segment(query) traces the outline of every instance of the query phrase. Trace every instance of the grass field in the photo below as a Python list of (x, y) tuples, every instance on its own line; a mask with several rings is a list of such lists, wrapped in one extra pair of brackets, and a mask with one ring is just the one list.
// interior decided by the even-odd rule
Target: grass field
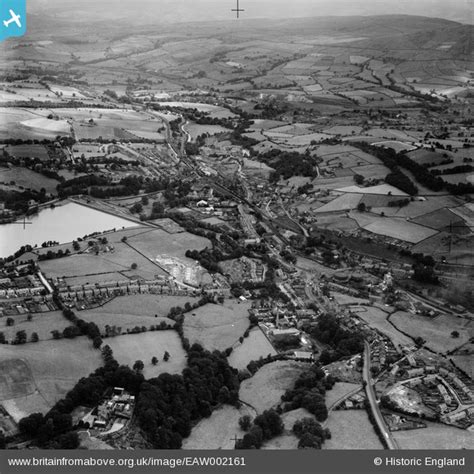
[(194, 303), (196, 298), (188, 297), (142, 294), (144, 295), (132, 295), (116, 297), (113, 300), (101, 307), (90, 310), (85, 310), (78, 313), (83, 320), (95, 322), (102, 331), (106, 325), (121, 327), (124, 333), (129, 328), (145, 326), (148, 328), (152, 325), (157, 325), (164, 321), (170, 325), (174, 325), (174, 321), (167, 318), (166, 317), (172, 307), (181, 306), (183, 308), (186, 302)]
[(289, 389), (293, 387), (296, 380), (303, 371), (307, 368), (307, 364), (290, 361), (277, 361), (265, 365), (257, 371), (254, 376), (242, 382), (240, 390), (240, 399), (254, 408), (259, 413), (271, 408), (278, 404), (281, 400), (281, 396)]
[(344, 396), (358, 388), (363, 388), (358, 384), (343, 382), (336, 382), (331, 390), (328, 390), (325, 395), (325, 399), (326, 405), (328, 409), (335, 403)]
[(318, 214), (320, 213), (335, 212), (355, 209), (361, 200), (363, 195), (359, 194), (355, 194), (347, 193), (349, 194), (344, 194), (337, 197), (333, 200), (314, 211), (314, 212)]
[[(434, 351), (444, 353), (460, 346), (469, 341), (474, 335), (472, 324), (468, 320), (454, 316), (442, 315), (435, 318), (430, 318), (423, 316), (400, 311), (390, 316), (390, 321), (396, 326), (414, 338), (420, 336), (426, 340), (426, 345)], [(459, 332), (459, 338), (453, 338), (450, 333), (455, 330)]]
[[(139, 360), (143, 361), (144, 365), (143, 375), (148, 379), (156, 377), (162, 373), (179, 374), (186, 366), (186, 355), (178, 335), (174, 330), (167, 331), (158, 331), (127, 335), (106, 339), (103, 343), (109, 345), (112, 349), (115, 358), (119, 363), (133, 367), (135, 361)], [(170, 358), (167, 362), (163, 361), (163, 356), (166, 350), (170, 353)], [(156, 366), (152, 365), (151, 360), (154, 355), (160, 360)]]
[(17, 145), (15, 146), (7, 146), (6, 150), (11, 156), (19, 158), (28, 157), (41, 159), (39, 160), (43, 161), (49, 159), (49, 156), (46, 147), (42, 145)]
[(246, 415), (252, 416), (253, 412), (243, 405), (239, 410), (226, 404), (212, 413), (210, 417), (202, 420), (194, 427), (189, 437), (183, 441), (182, 449), (234, 449), (235, 446), (234, 435), (241, 439), (246, 433), (240, 429), (238, 422), (239, 418)]
[[(71, 340), (63, 340), (39, 342), (34, 344), (9, 346), (5, 345), (0, 345), (0, 363), (6, 364), (2, 379), (4, 400), (15, 398), (10, 404), (11, 415), (16, 419), (38, 411), (45, 412), (71, 389), (80, 378), (88, 375), (102, 364), (102, 359), (99, 351), (94, 350), (90, 341), (85, 336)], [(19, 359), (25, 364), (19, 373)]]
[(11, 342), (15, 337), (17, 331), (24, 330), (26, 333), (29, 341), (33, 332), (37, 333), (39, 337), (39, 340), (47, 340), (52, 339), (51, 330), (57, 330), (61, 332), (67, 327), (71, 325), (71, 322), (64, 318), (61, 311), (52, 311), (54, 312), (40, 313), (36, 313), (32, 315), (33, 317), (32, 321), (27, 321), (27, 314), (12, 316), (12, 317), (15, 322), (13, 326), (6, 326), (1, 328), (1, 332), (5, 334), (6, 339)]
[(151, 259), (155, 259), (159, 255), (166, 255), (180, 257), (194, 263), (194, 261), (184, 257), (186, 250), (191, 249), (201, 250), (211, 245), (209, 240), (186, 232), (173, 235), (172, 239), (169, 238), (169, 234), (163, 230), (157, 229), (146, 232), (128, 239), (128, 243)]
[(235, 300), (225, 301), (224, 305), (208, 304), (197, 309), (186, 315), (184, 323), (184, 336), (189, 339), (191, 344), (196, 342), (202, 345), (205, 349), (212, 350), (223, 350), (233, 346), (244, 333), (249, 326), (248, 313), (250, 306), (250, 302), (237, 303)]
[(328, 427), (332, 435), (331, 439), (326, 441), (322, 449), (384, 449), (376, 434), (369, 420), (367, 413), (363, 410), (340, 410), (331, 412), (328, 418), (326, 426)]
[(412, 346), (413, 342), (411, 339), (400, 332), (387, 321), (387, 313), (378, 308), (372, 307), (363, 307), (354, 310), (360, 318), (364, 321), (371, 327), (378, 330), (389, 338), (397, 349), (401, 346)]
[(474, 450), (474, 437), (471, 431), (461, 429), (437, 423), (425, 422), (428, 426), (422, 429), (394, 432), (393, 435), (401, 449), (436, 449), (440, 450), (447, 449), (452, 449), (456, 450), (463, 449)]
[(299, 441), (297, 437), (293, 434), (292, 429), (296, 421), (306, 418), (315, 418), (306, 409), (300, 408), (282, 414), (281, 416), (284, 426), (284, 430), (283, 434), (272, 439), (264, 443), (261, 449), (297, 449)]
[(14, 182), (15, 186), (22, 187), (26, 189), (33, 189), (39, 191), (44, 188), (48, 194), (56, 194), (56, 188), (59, 182), (54, 179), (48, 178), (39, 173), (26, 168), (16, 167), (6, 169), (4, 168), (0, 168), (0, 183), (2, 182), (8, 184)]
[(245, 369), (249, 362), (253, 360), (257, 360), (261, 357), (265, 357), (268, 355), (275, 355), (276, 351), (263, 333), (259, 328), (253, 328), (250, 332), (248, 337), (244, 339), (244, 342), (235, 347), (228, 359), (230, 365), (238, 370)]

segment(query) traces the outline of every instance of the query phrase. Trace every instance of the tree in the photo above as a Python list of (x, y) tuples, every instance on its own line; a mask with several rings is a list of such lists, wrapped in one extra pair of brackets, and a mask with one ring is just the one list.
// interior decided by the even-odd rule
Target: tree
[(156, 356), (153, 356), (151, 360), (152, 365), (156, 366), (158, 362), (158, 360)]
[(77, 241), (73, 241), (72, 246), (73, 244), (73, 250), (75, 251), (79, 251), (80, 249), (80, 245)]
[(131, 269), (133, 270), (137, 269), (138, 266), (137, 263), (136, 264), (135, 262), (131, 264)]
[(2, 332), (0, 332), (0, 344), (5, 344), (6, 342), (5, 334)]
[(30, 312), (27, 316), (27, 321), (30, 322), (33, 320), (33, 316)]
[(365, 212), (366, 210), (366, 206), (364, 202), (360, 202), (357, 206), (357, 210), (360, 212)]
[(15, 341), (14, 339), (14, 344), (25, 344), (27, 341), (27, 335), (25, 331), (23, 330), (21, 330), (16, 333)]
[(78, 434), (74, 431), (61, 435), (58, 439), (57, 442), (58, 444), (57, 449), (76, 449), (79, 447), (80, 443)]
[(9, 327), (14, 325), (15, 322), (13, 318), (9, 317), (8, 317), (6, 321), (6, 325)]
[(451, 336), (454, 338), (459, 338), (460, 335), (458, 331), (454, 330), (456, 331), (452, 331), (451, 334)]
[(141, 373), (142, 372), (144, 368), (144, 364), (143, 361), (139, 360), (136, 360), (133, 366), (133, 370), (137, 373)]
[(364, 178), (363, 176), (359, 174), (355, 174), (353, 177), (354, 180), (357, 185), (362, 185), (364, 182)]
[(244, 431), (248, 431), (250, 428), (252, 423), (251, 422), (251, 418), (249, 415), (245, 415), (239, 418), (239, 425), (242, 430)]
[(31, 342), (34, 343), (39, 341), (39, 337), (37, 333), (35, 332), (33, 332), (31, 336)]
[(103, 342), (101, 337), (99, 336), (95, 336), (93, 339), (93, 346), (95, 349), (99, 349), (101, 347), (102, 343)]
[(5, 436), (3, 432), (4, 431), (0, 431), (0, 449), (5, 449), (6, 445), (6, 441)]
[(168, 351), (165, 351), (163, 358), (163, 359), (166, 363), (170, 358), (170, 355)]

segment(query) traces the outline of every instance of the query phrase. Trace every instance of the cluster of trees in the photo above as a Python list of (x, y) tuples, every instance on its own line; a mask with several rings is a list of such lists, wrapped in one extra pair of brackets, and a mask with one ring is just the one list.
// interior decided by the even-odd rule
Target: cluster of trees
[(299, 438), (298, 449), (321, 449), (326, 439), (331, 439), (331, 434), (328, 428), (324, 429), (319, 423), (312, 418), (305, 418), (295, 422), (292, 431)]
[(410, 199), (406, 198), (405, 199), (401, 199), (390, 201), (388, 203), (388, 207), (397, 207), (401, 208), (407, 206), (411, 201)]
[[(92, 407), (98, 404), (108, 389), (118, 386), (123, 387), (133, 395), (137, 395), (141, 384), (144, 380), (142, 375), (125, 366), (120, 366), (114, 358), (110, 346), (104, 346), (102, 350), (102, 356), (104, 360), (104, 366), (99, 368), (90, 375), (79, 380), (72, 390), (67, 393), (64, 399), (59, 400), (47, 414), (34, 413), (20, 420), (19, 425), (20, 433), (26, 437), (35, 439), (38, 445), (43, 448), (56, 449), (73, 449), (78, 447), (79, 443), (72, 421), (71, 412), (78, 406), (83, 405)], [(89, 426), (77, 426), (85, 429)]]
[(324, 314), (318, 320), (316, 326), (310, 326), (304, 328), (311, 336), (330, 346), (332, 350), (323, 350), (320, 357), (320, 362), (324, 365), (339, 359), (343, 357), (347, 357), (361, 352), (363, 348), (364, 339), (361, 333), (357, 331), (351, 331), (344, 329), (334, 315), (328, 314)]
[(450, 168), (439, 170), (441, 169), (436, 169), (430, 170), (431, 173), (435, 175), (443, 175), (456, 174), (470, 172), (474, 169), (473, 165), (469, 165), (465, 164), (467, 165), (461, 165)]
[(426, 283), (435, 285), (439, 284), (439, 279), (435, 272), (435, 262), (432, 256), (426, 256), (422, 254), (412, 254), (412, 258), (416, 261), (413, 265), (414, 274), (412, 278), (417, 281), (421, 283)]
[(142, 384), (137, 402), (136, 411), (138, 421), (141, 427), (154, 447), (160, 449), (180, 449), (183, 438), (189, 436), (193, 424), (205, 417), (209, 417), (214, 409), (221, 404), (230, 404), (238, 406), (238, 398), (239, 382), (236, 370), (230, 367), (224, 354), (217, 351), (212, 353), (195, 344), (188, 350), (188, 366), (181, 375), (162, 374), (158, 377), (147, 381)]
[(64, 337), (72, 338), (81, 335), (85, 335), (92, 340), (94, 346), (97, 350), (102, 344), (102, 339), (100, 335), (100, 331), (97, 325), (93, 322), (86, 322), (85, 320), (78, 318), (74, 312), (69, 308), (66, 307), (60, 299), (59, 295), (57, 293), (53, 293), (53, 299), (58, 307), (62, 309), (64, 317), (74, 324), (77, 330), (72, 330), (67, 328), (67, 336), (63, 333)]
[(402, 172), (401, 172), (399, 168), (393, 168), (395, 169), (384, 178), (386, 183), (395, 187), (407, 193), (407, 194), (414, 195), (418, 194), (418, 189), (411, 179)]
[(322, 422), (327, 419), (328, 413), (325, 401), (325, 392), (333, 387), (334, 383), (334, 379), (330, 376), (326, 377), (324, 372), (318, 365), (313, 365), (310, 369), (301, 374), (295, 383), (293, 389), (287, 390), (282, 397), (284, 404), (284, 410), (289, 411), (300, 408), (306, 408), (318, 421)]
[(277, 149), (272, 149), (262, 154), (258, 155), (258, 159), (274, 169), (274, 171), (270, 175), (270, 182), (278, 182), (281, 178), (288, 179), (294, 176), (303, 176), (313, 178), (317, 176), (317, 168), (315, 160), (309, 153), (290, 152)]
[(16, 213), (27, 213), (29, 206), (29, 201), (33, 200), (39, 203), (46, 202), (48, 198), (46, 197), (46, 193), (44, 192), (33, 190), (13, 191), (8, 190), (0, 189), (0, 202), (4, 203), (6, 209), (8, 209)]
[(49, 260), (53, 259), (66, 257), (70, 255), (71, 252), (70, 249), (62, 250), (63, 249), (59, 249), (56, 251), (48, 250), (48, 252), (44, 254), (39, 254), (38, 256), (38, 260), (40, 261)]
[(245, 416), (239, 419), (239, 425), (244, 431), (248, 431), (241, 440), (238, 440), (236, 444), (236, 449), (258, 449), (262, 446), (263, 442), (271, 439), (283, 433), (284, 425), (280, 415), (275, 410), (271, 409), (265, 411), (254, 419), (253, 424), (248, 416)]

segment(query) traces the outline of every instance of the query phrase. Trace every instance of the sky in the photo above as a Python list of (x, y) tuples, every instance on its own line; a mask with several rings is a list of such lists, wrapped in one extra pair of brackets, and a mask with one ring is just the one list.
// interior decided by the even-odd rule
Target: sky
[[(241, 19), (310, 17), (317, 16), (338, 16), (399, 14), (427, 16), (441, 18), (473, 24), (474, 20), (474, 10), (472, 0), (240, 0), (240, 7), (246, 11), (241, 13)], [(123, 19), (128, 17), (141, 18), (144, 23), (159, 22), (170, 23), (179, 22), (233, 19), (235, 14), (230, 11), (236, 6), (237, 0), (29, 0), (29, 13), (46, 14), (60, 17), (74, 13), (83, 15), (92, 14), (98, 19)]]

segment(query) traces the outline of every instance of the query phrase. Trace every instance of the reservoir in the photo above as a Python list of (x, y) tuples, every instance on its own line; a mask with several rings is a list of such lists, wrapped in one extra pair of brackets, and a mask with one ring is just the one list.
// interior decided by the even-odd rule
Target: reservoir
[(136, 227), (138, 223), (71, 202), (65, 204), (42, 210), (37, 214), (28, 217), (26, 222), (32, 222), (24, 227), (22, 223), (0, 225), (0, 258), (8, 257), (25, 245), (39, 246), (46, 241), (56, 241), (60, 243), (66, 243), (89, 234), (126, 227)]

